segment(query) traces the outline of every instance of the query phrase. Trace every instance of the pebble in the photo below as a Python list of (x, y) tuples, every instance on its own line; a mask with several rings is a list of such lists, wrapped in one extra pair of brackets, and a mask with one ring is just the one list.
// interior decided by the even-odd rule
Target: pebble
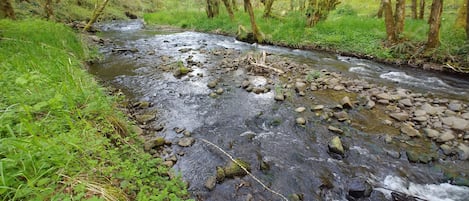
[(304, 107), (299, 107), (295, 109), (295, 112), (301, 113), (305, 111), (307, 109)]
[(409, 107), (413, 106), (412, 103), (412, 101), (411, 100), (406, 98), (407, 99), (403, 99), (399, 101), (399, 103), (407, 107)]
[(306, 124), (306, 120), (304, 118), (300, 117), (299, 117), (297, 118), (296, 119), (296, 123), (300, 125), (305, 125)]
[(322, 110), (326, 107), (323, 105), (316, 105), (312, 107), (312, 110)]
[(349, 119), (349, 117), (347, 113), (348, 112), (342, 111), (338, 112), (335, 112), (334, 115), (335, 119), (336, 118), (340, 121), (345, 121)]
[(214, 92), (217, 93), (219, 95), (223, 94), (224, 90), (223, 88), (219, 88)]
[(328, 146), (330, 152), (342, 155), (344, 155), (345, 151), (343, 147), (342, 143), (339, 137), (337, 136), (335, 136), (330, 142)]
[(400, 121), (404, 121), (408, 119), (409, 118), (409, 114), (405, 113), (407, 112), (402, 112), (400, 113), (391, 113), (389, 116), (396, 120)]
[(440, 133), (436, 130), (429, 128), (424, 128), (423, 130), (427, 137), (434, 139), (436, 139), (439, 135), (440, 137)]
[(328, 126), (328, 130), (329, 130), (336, 133), (341, 134), (345, 133), (344, 132), (343, 130), (333, 126)]
[(404, 123), (401, 128), (400, 131), (404, 134), (405, 134), (410, 137), (420, 137), (421, 135), (421, 133), (417, 130), (414, 128), (413, 127), (410, 123)]
[(216, 176), (209, 176), (204, 185), (209, 191), (211, 191), (215, 188), (217, 180)]
[(447, 142), (451, 140), (454, 140), (455, 138), (455, 136), (453, 132), (454, 131), (448, 130), (443, 133), (437, 138), (437, 142)]
[(184, 147), (188, 147), (192, 145), (195, 141), (195, 139), (191, 137), (183, 137), (185, 138), (181, 138), (178, 143), (179, 146)]
[(295, 90), (296, 88), (297, 92), (300, 92), (305, 91), (306, 87), (306, 83), (302, 82), (296, 82), (295, 85)]
[(210, 81), (207, 85), (207, 87), (211, 88), (215, 88), (218, 84), (218, 81), (216, 80), (212, 80), (214, 81)]
[(274, 100), (279, 101), (284, 101), (285, 99), (285, 98), (284, 94), (276, 94), (274, 98)]
[(340, 102), (343, 108), (353, 108), (353, 105), (349, 97), (347, 96), (346, 96), (342, 98)]

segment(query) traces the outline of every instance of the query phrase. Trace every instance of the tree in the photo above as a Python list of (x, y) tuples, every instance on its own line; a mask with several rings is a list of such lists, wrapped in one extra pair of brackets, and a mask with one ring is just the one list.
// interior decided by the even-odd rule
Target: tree
[(98, 0), (96, 3), (94, 12), (92, 17), (84, 28), (83, 31), (88, 31), (91, 27), (94, 22), (96, 22), (97, 18), (101, 15), (104, 10), (106, 6), (109, 1), (110, 0), (104, 0), (104, 2), (98, 8)]
[(251, 0), (244, 0), (244, 6), (248, 13), (249, 13), (252, 30), (252, 33), (255, 40), (259, 43), (260, 43), (264, 41), (264, 37), (262, 32), (261, 32), (257, 26), (255, 19), (255, 18), (251, 2), (249, 1)]
[(16, 19), (15, 13), (11, 3), (10, 0), (0, 0), (0, 18), (5, 18)]
[(417, 19), (417, 0), (411, 0), (411, 11), (412, 17), (413, 19)]
[(377, 16), (378, 18), (382, 18), (383, 12), (384, 8), (383, 10), (384, 5), (383, 7), (383, 3), (381, 0), (380, 4), (377, 14)]
[(337, 5), (340, 4), (339, 0), (309, 0), (308, 7), (308, 8), (306, 12), (307, 22), (307, 26), (311, 27), (317, 24), (319, 21), (327, 19), (327, 17), (330, 11), (334, 10)]
[(266, 18), (271, 17), (271, 11), (273, 4), (274, 0), (261, 0), (261, 1), (264, 5), (265, 6), (264, 11), (263, 17)]
[(217, 0), (207, 0), (206, 10), (208, 18), (212, 18), (216, 16), (218, 16), (219, 12), (219, 1)]
[(404, 29), (405, 19), (405, 0), (397, 0), (396, 3), (395, 19), (395, 27), (397, 36), (402, 33)]
[(469, 0), (466, 0), (466, 39), (469, 40)]
[(54, 15), (52, 5), (52, 0), (46, 0), (44, 5), (44, 9), (46, 16), (47, 19), (53, 19), (54, 17)]
[(397, 36), (396, 31), (395, 24), (392, 12), (392, 7), (390, 1), (391, 0), (382, 0), (383, 7), (385, 19), (386, 32), (387, 36), (387, 42), (388, 44), (392, 44), (396, 42), (397, 40)]
[(443, 5), (443, 0), (433, 0), (431, 10), (429, 21), (430, 26), (428, 35), (428, 39), (426, 45), (426, 50), (430, 50), (435, 48), (439, 46), (440, 42), (439, 37), (439, 32), (441, 24), (441, 18)]
[(237, 1), (236, 0), (232, 0), (232, 7), (234, 11), (238, 11)]
[(421, 19), (424, 19), (425, 7), (425, 0), (420, 0), (420, 8), (419, 17), (417, 18)]
[(234, 14), (229, 0), (222, 0), (228, 13), (231, 20), (232, 22), (234, 19)]

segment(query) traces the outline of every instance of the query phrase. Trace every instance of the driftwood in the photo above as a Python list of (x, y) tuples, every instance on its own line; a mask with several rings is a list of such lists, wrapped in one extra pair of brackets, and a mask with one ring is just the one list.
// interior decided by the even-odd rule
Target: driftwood
[(282, 74), (286, 73), (284, 71), (273, 67), (262, 64), (257, 63), (253, 62), (249, 64), (256, 66), (257, 67), (258, 67), (270, 70), (272, 70), (278, 73)]
[[(265, 64), (266, 60), (266, 52), (264, 51), (263, 50), (259, 59), (253, 59), (252, 57), (248, 57), (248, 60), (251, 61), (250, 64), (256, 67), (259, 67), (265, 69), (274, 71), (280, 74), (284, 74), (285, 72), (283, 70), (272, 67)], [(255, 62), (252, 60), (256, 60)]]

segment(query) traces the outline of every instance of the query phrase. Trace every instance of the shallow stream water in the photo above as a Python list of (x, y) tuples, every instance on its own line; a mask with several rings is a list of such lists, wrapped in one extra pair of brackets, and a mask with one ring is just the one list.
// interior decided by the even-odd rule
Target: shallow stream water
[[(182, 153), (173, 167), (189, 184), (189, 190), (194, 198), (201, 200), (281, 200), (281, 198), (266, 190), (249, 176), (225, 180), (210, 191), (203, 186), (208, 178), (215, 174), (216, 167), (225, 165), (229, 160), (223, 153), (199, 139), (205, 139), (214, 143), (236, 158), (241, 158), (251, 164), (251, 172), (270, 188), (292, 200), (300, 197), (304, 200), (347, 200), (351, 180), (365, 180), (375, 188), (370, 197), (359, 200), (391, 200), (390, 189), (429, 200), (447, 200), (464, 201), (469, 200), (469, 188), (450, 184), (444, 172), (449, 169), (469, 178), (469, 161), (449, 160), (437, 160), (430, 164), (409, 163), (404, 153), (407, 145), (399, 143), (385, 143), (385, 135), (395, 135), (378, 125), (379, 115), (374, 119), (363, 119), (364, 124), (371, 129), (361, 129), (348, 125), (340, 125), (347, 133), (342, 139), (347, 151), (345, 157), (335, 157), (328, 152), (328, 143), (335, 134), (327, 129), (332, 122), (322, 121), (310, 110), (299, 114), (293, 110), (301, 105), (307, 108), (315, 104), (333, 105), (338, 103), (332, 94), (325, 93), (312, 93), (302, 97), (293, 96), (282, 103), (274, 100), (275, 90), (262, 94), (248, 93), (238, 85), (248, 78), (254, 83), (264, 84), (270, 80), (282, 86), (282, 79), (273, 76), (269, 77), (251, 75), (244, 69), (229, 71), (220, 68), (222, 60), (244, 56), (250, 52), (266, 51), (268, 55), (303, 64), (311, 71), (327, 70), (381, 85), (406, 88), (422, 93), (431, 93), (438, 97), (451, 98), (467, 101), (469, 90), (469, 80), (448, 75), (401, 67), (394, 67), (356, 58), (344, 57), (329, 53), (291, 49), (240, 42), (231, 37), (165, 28), (145, 28), (140, 21), (103, 23), (101, 37), (113, 41), (101, 47), (105, 57), (103, 61), (91, 66), (90, 71), (103, 81), (124, 91), (126, 95), (136, 101), (149, 101), (158, 111), (158, 118), (153, 124), (164, 125), (164, 131), (149, 133), (155, 136), (162, 136), (175, 143), (181, 136), (172, 128), (185, 128), (195, 139), (195, 143), (189, 147), (171, 146), (175, 153)], [(175, 77), (172, 73), (161, 68), (181, 60), (186, 66), (188, 59), (194, 63), (192, 76)], [(223, 88), (225, 92), (216, 98), (208, 97), (212, 91), (206, 85), (215, 79), (219, 80), (218, 87)], [(301, 116), (308, 120), (305, 126), (296, 125), (295, 119)], [(435, 146), (431, 141), (417, 142), (429, 147)], [(269, 164), (268, 170), (260, 170), (261, 163)]]

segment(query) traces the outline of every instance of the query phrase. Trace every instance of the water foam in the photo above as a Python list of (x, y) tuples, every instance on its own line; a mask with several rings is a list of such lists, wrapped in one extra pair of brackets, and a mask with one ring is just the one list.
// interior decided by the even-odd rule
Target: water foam
[(406, 72), (396, 72), (392, 72), (384, 73), (379, 76), (380, 78), (390, 80), (395, 82), (407, 84), (415, 86), (426, 87), (428, 87), (436, 89), (441, 89), (450, 88), (452, 87), (440, 79), (435, 77), (420, 78), (414, 77), (405, 73)]

